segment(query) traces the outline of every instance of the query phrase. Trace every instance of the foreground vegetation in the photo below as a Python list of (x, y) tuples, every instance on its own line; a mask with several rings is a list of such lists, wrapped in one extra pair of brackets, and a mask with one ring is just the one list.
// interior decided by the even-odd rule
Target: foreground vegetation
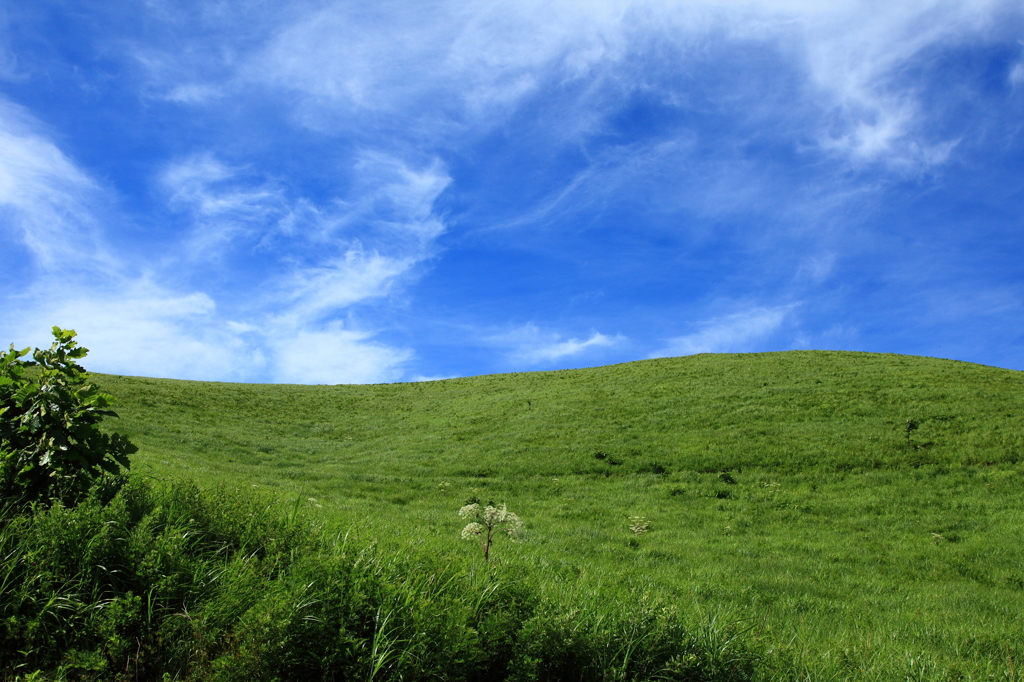
[[(583, 370), (487, 376), (416, 384), (365, 386), (256, 386), (97, 376), (100, 386), (119, 397), (120, 429), (140, 446), (135, 469), (158, 480), (190, 477), (210, 483), (270, 490), (377, 541), (382, 551), (460, 553), (466, 570), (480, 563), (478, 546), (460, 541), (458, 509), (472, 496), (507, 503), (526, 523), (521, 543), (497, 543), (493, 555), (556, 581), (582, 580), (604, 586), (645, 585), (682, 608), (757, 627), (747, 635), (761, 653), (757, 674), (767, 679), (1016, 679), (1024, 652), (1024, 502), (1019, 492), (1024, 488), (1024, 373), (943, 360), (863, 353), (793, 352), (770, 354), (692, 356)], [(635, 517), (647, 523), (647, 533), (630, 532)]]
[(91, 498), (71, 510), (58, 505), (29, 514), (0, 516), (0, 674), (4, 679), (205, 680), (648, 680), (749, 680), (753, 658), (716, 622), (687, 623), (684, 612), (647, 591), (596, 591), (583, 581), (545, 582), (512, 563), (469, 568), (453, 558), (420, 555), (401, 559), (347, 535), (335, 534), (309, 515), (284, 508), (259, 495), (219, 490), (205, 492), (185, 483), (154, 489), (136, 479), (123, 488), (108, 505)]

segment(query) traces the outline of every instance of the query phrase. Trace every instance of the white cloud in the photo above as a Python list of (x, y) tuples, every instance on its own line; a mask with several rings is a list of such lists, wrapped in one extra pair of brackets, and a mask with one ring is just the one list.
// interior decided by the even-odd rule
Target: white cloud
[(169, 197), (169, 205), (176, 209), (189, 212), (193, 217), (193, 228), (186, 247), (193, 258), (209, 258), (219, 256), (241, 238), (258, 238), (272, 228), (275, 220), (280, 220), (288, 211), (282, 192), (267, 181), (243, 177), (243, 169), (230, 167), (208, 153), (201, 153), (169, 164), (160, 175), (160, 182)]
[(392, 246), (422, 255), (432, 241), (445, 232), (445, 224), (434, 212), (434, 205), (440, 195), (451, 184), (451, 178), (436, 158), (420, 169), (392, 155), (377, 151), (363, 150), (354, 163), (355, 185), (351, 193), (356, 198), (347, 202), (340, 223), (375, 227), (376, 238)]
[(771, 308), (760, 307), (709, 320), (700, 325), (701, 329), (695, 333), (671, 339), (666, 347), (653, 353), (649, 357), (670, 357), (706, 353), (729, 352), (746, 352), (752, 350), (757, 341), (761, 340), (778, 330), (786, 319), (794, 306), (790, 305)]
[(280, 211), (281, 196), (279, 192), (267, 186), (250, 187), (227, 181), (236, 179), (237, 173), (208, 155), (202, 156), (173, 164), (164, 172), (162, 179), (170, 194), (171, 205), (189, 209), (204, 218), (228, 216), (251, 220), (258, 220), (271, 213)]
[(87, 367), (113, 372), (203, 378), (238, 376), (227, 354), (239, 345), (230, 333), (217, 331), (214, 301), (203, 292), (175, 292), (155, 285), (148, 279), (130, 274), (137, 264), (126, 265), (104, 241), (97, 226), (108, 194), (47, 137), (39, 124), (25, 110), (5, 102), (0, 102), (0, 207), (6, 208), (2, 216), (8, 239), (21, 242), (35, 258), (34, 276), (18, 290), (7, 290), (2, 328), (11, 341), (48, 345), (49, 330), (54, 324), (78, 330), (82, 343), (92, 349)]
[(619, 336), (611, 337), (595, 332), (587, 340), (570, 339), (563, 341), (557, 341), (520, 351), (519, 356), (529, 362), (540, 362), (557, 360), (565, 357), (577, 355), (593, 347), (604, 347), (613, 345), (623, 338)]
[(537, 364), (556, 361), (565, 358), (583, 354), (593, 349), (613, 346), (625, 340), (623, 335), (608, 336), (595, 331), (590, 337), (584, 340), (573, 338), (563, 340), (561, 335), (552, 332), (544, 333), (535, 324), (529, 323), (509, 332), (488, 337), (489, 344), (507, 348), (509, 357), (518, 362), (529, 364)]
[[(924, 0), (912, 2), (761, 0), (504, 0), (352, 3), (337, 1), (289, 4), (287, 8), (264, 6), (255, 14), (242, 2), (217, 3), (219, 10), (203, 14), (202, 24), (221, 38), (211, 47), (207, 31), (175, 40), (172, 47), (136, 48), (135, 57), (151, 74), (151, 88), (160, 98), (203, 105), (225, 96), (284, 98), (302, 124), (327, 133), (354, 133), (376, 144), (391, 138), (397, 148), (410, 140), (433, 148), (494, 130), (529, 97), (568, 84), (583, 83), (580, 106), (567, 105), (558, 126), (567, 137), (598, 129), (603, 115), (615, 109), (622, 95), (637, 87), (671, 99), (688, 98), (688, 92), (660, 92), (637, 61), (655, 54), (662, 69), (665, 56), (680, 75), (698, 69), (709, 54), (757, 46), (779, 63), (776, 69), (802, 78), (794, 97), (773, 112), (826, 151), (859, 164), (879, 162), (901, 170), (927, 168), (944, 162), (956, 140), (932, 139), (916, 85), (904, 76), (906, 67), (938, 47), (981, 39), (1001, 30), (1000, 17), (1015, 9), (1009, 0)], [(746, 92), (742, 73), (726, 85), (717, 82), (700, 105), (761, 109), (760, 103)], [(182, 29), (196, 19), (158, 5), (152, 17)]]
[(323, 329), (315, 331), (305, 330), (273, 337), (271, 342), (274, 349), (275, 366), (274, 370), (275, 380), (281, 382), (312, 384), (365, 383), (396, 382), (404, 373), (403, 365), (414, 356), (411, 350), (399, 349), (372, 342), (370, 333), (343, 330), (339, 324), (333, 324)]
[(280, 297), (288, 302), (279, 318), (301, 324), (311, 324), (354, 304), (385, 295), (394, 284), (397, 278), (407, 272), (412, 264), (411, 259), (394, 259), (375, 253), (366, 253), (359, 249), (350, 249), (343, 257), (316, 267), (309, 267), (298, 269), (280, 285)]
[[(934, 47), (958, 45), (990, 34), (998, 22), (999, 10), (1010, 5), (1000, 0), (925, 0), (921, 2), (880, 4), (860, 1), (817, 3), (768, 0), (752, 5), (778, 21), (763, 26), (763, 37), (800, 45), (792, 54), (802, 54), (803, 67), (815, 92), (814, 103), (823, 116), (817, 123), (819, 145), (856, 163), (880, 161), (898, 168), (930, 167), (944, 162), (957, 141), (927, 139), (927, 115), (918, 99), (917, 83), (903, 80), (902, 71)], [(753, 24), (749, 15), (744, 23)]]
[(203, 292), (179, 293), (143, 280), (133, 280), (111, 286), (83, 290), (61, 283), (48, 282), (7, 303), (11, 308), (0, 329), (18, 344), (48, 345), (48, 330), (53, 324), (78, 331), (80, 343), (91, 349), (86, 368), (99, 372), (203, 380), (299, 382), (303, 383), (357, 383), (399, 380), (413, 352), (373, 341), (373, 331), (343, 329), (339, 321), (320, 324), (313, 321), (255, 315), (256, 322), (226, 321), (211, 297)]
[(251, 375), (253, 367), (264, 363), (259, 349), (243, 340), (238, 333), (218, 320), (213, 299), (200, 292), (182, 294), (167, 290), (141, 279), (115, 287), (86, 290), (56, 282), (48, 282), (33, 289), (27, 296), (27, 303), (9, 331), (38, 345), (47, 344), (48, 329), (54, 325), (76, 329), (81, 344), (91, 350), (85, 366), (90, 370), (111, 373), (198, 379), (239, 380)]
[[(637, 79), (629, 60), (656, 44), (673, 46), (677, 67), (685, 71), (688, 62), (697, 63), (714, 41), (776, 46), (776, 58), (789, 60), (794, 71), (803, 71), (812, 102), (793, 101), (792, 106), (806, 107), (822, 147), (860, 162), (880, 160), (900, 166), (941, 164), (948, 141), (929, 140), (919, 134), (923, 114), (912, 85), (899, 81), (900, 68), (935, 45), (960, 43), (991, 30), (1005, 1), (970, 0), (880, 4), (854, 1), (825, 3), (773, 0), (755, 2), (621, 0), (557, 2), (494, 0), (471, 3), (438, 1), (422, 4), (383, 2), (370, 7), (334, 2), (287, 25), (241, 68), (241, 79), (298, 93), (297, 107), (304, 123), (323, 130), (350, 129), (371, 121), (374, 128), (396, 126), (405, 134), (430, 135), (431, 142), (497, 126), (523, 99), (545, 87), (579, 79), (614, 82), (626, 88), (650, 86)], [(577, 128), (582, 122), (567, 119), (559, 124)], [(732, 90), (725, 97), (747, 106)], [(575, 116), (594, 116), (592, 111), (581, 109)]]
[[(417, 265), (432, 256), (435, 241), (446, 229), (444, 222), (434, 212), (434, 202), (451, 181), (437, 161), (421, 168), (415, 168), (391, 156), (379, 153), (363, 152), (353, 166), (358, 180), (352, 190), (353, 199), (340, 202), (326, 213), (305, 202), (297, 202), (279, 226), (295, 242), (305, 242), (320, 255), (311, 261), (307, 258), (284, 275), (267, 283), (274, 292), (269, 300), (276, 300), (282, 308), (279, 318), (303, 325), (318, 324), (350, 306), (386, 296), (403, 280), (411, 276)], [(307, 231), (300, 234), (295, 218), (303, 210), (309, 217)]]
[[(204, 30), (177, 38), (165, 52), (150, 46), (139, 60), (150, 71), (152, 94), (185, 105), (220, 105), (232, 97), (281, 98), (304, 124), (329, 133), (357, 130), (351, 192), (329, 200), (292, 196), (286, 183), (211, 153), (197, 153), (171, 162), (160, 176), (170, 204), (191, 220), (191, 231), (169, 273), (154, 263), (121, 263), (101, 239), (102, 205), (118, 202), (59, 148), (24, 110), (0, 101), (0, 220), (45, 270), (71, 261), (104, 277), (101, 287), (84, 276), (72, 283), (80, 295), (70, 297), (86, 316), (74, 316), (70, 304), (51, 302), (55, 279), (40, 274), (33, 305), (53, 316), (66, 314), (86, 325), (91, 315), (122, 336), (161, 349), (139, 365), (201, 372), (205, 376), (234, 371), (221, 347), (246, 358), (246, 370), (271, 366), (283, 377), (395, 377), (411, 352), (376, 343), (372, 321), (362, 329), (342, 327), (336, 320), (354, 306), (381, 303), (432, 256), (447, 225), (434, 206), (452, 180), (433, 151), (490, 131), (536, 93), (579, 89), (582, 104), (564, 108), (562, 139), (593, 132), (633, 89), (666, 87), (640, 77), (646, 52), (657, 52), (682, 74), (708, 52), (756, 45), (798, 76), (792, 124), (820, 148), (856, 163), (881, 163), (900, 168), (923, 168), (946, 162), (957, 140), (930, 138), (918, 94), (903, 68), (935, 49), (984, 37), (1004, 3), (984, 0), (924, 0), (912, 3), (818, 2), (795, 0), (675, 1), (483, 0), (479, 2), (369, 3), (320, 2), (278, 14), (255, 32), (245, 21), (246, 3), (220, 2), (202, 17)], [(243, 238), (271, 253), (276, 266), (259, 281), (249, 309), (226, 310), (213, 285), (176, 286), (196, 273), (196, 261), (234, 249)], [(760, 308), (710, 321), (694, 334), (674, 339), (666, 353), (739, 348), (777, 331), (788, 313), (782, 308)], [(542, 333), (531, 325), (504, 346), (521, 363), (552, 362), (609, 347), (623, 339), (594, 332), (581, 339)], [(689, 175), (696, 187), (684, 200), (744, 207), (768, 192), (728, 163), (732, 176)], [(707, 91), (709, 107), (750, 107), (740, 77)], [(581, 172), (571, 186), (527, 221), (561, 209), (599, 169)], [(833, 264), (827, 259), (807, 260), (800, 274), (818, 282), (829, 276)], [(665, 142), (677, 152), (664, 155), (655, 176), (686, 156), (687, 137)], [(319, 349), (341, 348), (359, 361), (312, 361)], [(96, 356), (119, 362), (130, 356), (126, 345), (104, 337), (116, 353)], [(1015, 87), (1024, 80), (1024, 66), (1017, 64), (1006, 75)], [(630, 148), (615, 163), (648, 163)], [(109, 273), (150, 268), (151, 279)], [(149, 4), (171, 17), (174, 3)]]
[(238, 202), (226, 202), (212, 192), (211, 185), (232, 178), (235, 172), (209, 154), (199, 154), (187, 159), (170, 164), (161, 175), (161, 181), (169, 192), (171, 203), (193, 208), (199, 213), (207, 215), (221, 213), (237, 206)]
[(315, 245), (321, 260), (330, 260), (341, 249), (363, 246), (389, 254), (391, 258), (411, 263), (429, 256), (433, 241), (446, 231), (445, 223), (433, 211), (434, 202), (452, 181), (437, 159), (419, 168), (386, 153), (362, 150), (352, 162), (353, 185), (346, 196), (322, 206), (302, 197), (289, 198), (277, 182), (243, 167), (230, 166), (209, 153), (200, 153), (168, 164), (159, 177), (171, 207), (192, 214), (194, 224), (190, 244), (194, 256), (212, 255), (234, 246), (237, 239), (272, 240), (274, 235), (284, 236), (286, 241), (276, 240), (274, 245), (285, 252)]
[(71, 266), (85, 259), (103, 259), (94, 225), (90, 220), (99, 194), (99, 187), (39, 131), (41, 127), (26, 110), (0, 98), (0, 207), (6, 209), (6, 224), (42, 267)]
[(85, 364), (88, 369), (99, 372), (200, 380), (241, 381), (271, 381), (305, 383), (358, 383), (396, 381), (402, 377), (405, 365), (413, 356), (412, 351), (373, 341), (374, 332), (343, 329), (339, 321), (320, 325), (305, 320), (261, 319), (256, 323), (224, 320), (212, 298), (203, 292), (177, 293), (142, 279), (96, 290), (74, 291), (74, 287), (52, 284), (37, 287), (20, 298), (19, 312), (6, 316), (3, 331), (15, 335), (16, 344), (48, 345), (48, 330), (53, 324), (78, 331), (79, 341), (91, 351)]
[[(433, 213), (433, 204), (450, 180), (437, 161), (418, 168), (386, 154), (363, 150), (352, 164), (356, 182), (349, 198), (321, 207), (304, 198), (290, 200), (270, 182), (229, 166), (209, 154), (197, 155), (171, 165), (160, 176), (173, 205), (189, 209), (194, 219), (193, 251), (206, 254), (218, 246), (226, 248), (240, 237), (262, 235), (261, 241), (271, 240), (279, 267), (276, 273), (267, 275), (252, 314), (261, 319), (277, 380), (326, 382), (396, 380), (410, 352), (371, 342), (372, 330), (342, 329), (335, 320), (348, 308), (386, 297), (421, 262), (432, 254), (432, 242), (446, 230), (443, 221)], [(322, 349), (338, 346), (339, 357), (314, 359)]]
[[(380, 117), (419, 107), (424, 124), (437, 114), (431, 105), (439, 95), (450, 100), (456, 120), (467, 116), (479, 123), (493, 124), (495, 115), (535, 89), (552, 63), (567, 75), (584, 73), (593, 62), (605, 58), (619, 39), (605, 29), (614, 28), (625, 3), (551, 3), (529, 0), (522, 2), (483, 2), (381, 3), (366, 7), (336, 2), (282, 30), (245, 72), (246, 79), (265, 82), (309, 95), (303, 105), (317, 109), (323, 104), (349, 111), (371, 111)], [(418, 105), (428, 102), (427, 110)]]

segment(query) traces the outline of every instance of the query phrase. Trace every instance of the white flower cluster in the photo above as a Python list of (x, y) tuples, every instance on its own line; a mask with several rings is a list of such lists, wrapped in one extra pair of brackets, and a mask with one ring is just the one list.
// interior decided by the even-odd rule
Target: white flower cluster
[(510, 538), (519, 537), (523, 526), (522, 522), (516, 514), (507, 510), (507, 506), (503, 504), (499, 507), (489, 505), (482, 509), (479, 504), (474, 503), (466, 505), (459, 510), (459, 517), (477, 519), (471, 522), (462, 530), (462, 539), (470, 539), (498, 526), (505, 526), (504, 530)]
[(470, 540), (481, 535), (485, 529), (481, 524), (474, 522), (470, 522), (463, 530), (461, 536), (463, 540)]
[(466, 518), (477, 517), (479, 514), (479, 504), (474, 503), (472, 504), (468, 504), (461, 508), (458, 513), (461, 518)]

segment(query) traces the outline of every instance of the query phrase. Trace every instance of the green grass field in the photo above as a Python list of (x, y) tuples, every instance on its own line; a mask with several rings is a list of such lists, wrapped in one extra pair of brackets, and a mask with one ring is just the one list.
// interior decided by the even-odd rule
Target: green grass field
[[(497, 375), (421, 383), (362, 386), (241, 385), (93, 375), (100, 387), (116, 396), (120, 418), (108, 424), (140, 445), (133, 470), (158, 479), (190, 478), (202, 485), (270, 490), (387, 549), (455, 555), (468, 564), (481, 561), (479, 547), (459, 539), (458, 508), (470, 497), (507, 503), (527, 524), (523, 542), (496, 542), (495, 559), (559, 579), (579, 578), (613, 592), (621, 586), (645, 586), (701, 616), (742, 622), (748, 644), (764, 654), (758, 672), (766, 679), (1018, 679), (1024, 646), (1024, 373), (952, 361), (884, 354), (796, 351), (783, 353), (702, 355), (578, 370)], [(630, 532), (631, 517), (643, 517), (650, 529), (641, 535)]]

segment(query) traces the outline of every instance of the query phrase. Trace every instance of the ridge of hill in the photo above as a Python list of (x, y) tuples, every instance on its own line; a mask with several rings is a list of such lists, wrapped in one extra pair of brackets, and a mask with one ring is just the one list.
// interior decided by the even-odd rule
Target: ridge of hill
[[(667, 470), (724, 471), (756, 466), (791, 472), (813, 467), (837, 471), (925, 464), (954, 465), (1015, 463), (1024, 455), (1024, 372), (930, 358), (853, 352), (791, 351), (778, 353), (700, 355), (643, 361), (586, 369), (491, 375), (420, 383), (322, 386), (232, 384), (92, 375), (102, 387), (117, 396), (120, 421), (111, 425), (140, 444), (143, 460), (179, 457), (193, 467), (234, 476), (268, 469), (282, 479), (302, 481), (302, 467), (326, 464), (331, 470), (372, 463), (409, 475), (559, 475)], [(919, 424), (907, 439), (907, 421)]]

